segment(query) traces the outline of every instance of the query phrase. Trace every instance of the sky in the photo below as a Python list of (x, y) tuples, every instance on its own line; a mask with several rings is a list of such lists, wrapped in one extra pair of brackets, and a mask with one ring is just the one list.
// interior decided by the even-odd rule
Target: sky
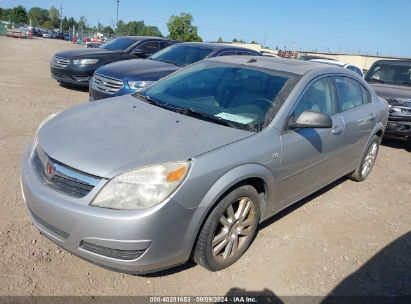
[[(190, 12), (194, 18), (194, 25), (198, 26), (198, 32), (204, 41), (216, 41), (220, 36), (225, 41), (230, 41), (234, 38), (243, 39), (249, 42), (253, 40), (273, 48), (278, 47), (282, 49), (310, 51), (314, 50), (338, 52), (411, 57), (411, 0), (281, 0), (260, 0), (256, 1), (244, 0), (120, 0), (119, 11), (119, 19), (126, 22), (134, 20), (144, 20), (145, 24), (158, 26), (163, 35), (169, 34), (166, 24), (171, 15), (178, 15), (182, 12)], [(28, 9), (35, 6), (46, 8), (63, 5), (63, 16), (73, 17), (77, 20), (84, 15), (91, 26), (96, 25), (98, 21), (105, 25), (114, 24), (116, 19), (116, 0), (0, 0), (0, 7), (9, 8), (20, 4)]]

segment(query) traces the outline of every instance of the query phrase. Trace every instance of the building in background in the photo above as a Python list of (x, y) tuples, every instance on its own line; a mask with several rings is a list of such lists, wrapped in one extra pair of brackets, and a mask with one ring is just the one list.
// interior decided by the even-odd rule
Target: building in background
[(321, 59), (332, 59), (341, 61), (355, 65), (366, 71), (370, 68), (373, 63), (378, 60), (394, 60), (407, 59), (411, 59), (411, 58), (394, 57), (380, 56), (367, 55), (357, 54), (331, 53), (326, 52), (322, 53), (318, 52), (301, 52), (300, 50), (298, 58), (305, 57), (315, 57)]

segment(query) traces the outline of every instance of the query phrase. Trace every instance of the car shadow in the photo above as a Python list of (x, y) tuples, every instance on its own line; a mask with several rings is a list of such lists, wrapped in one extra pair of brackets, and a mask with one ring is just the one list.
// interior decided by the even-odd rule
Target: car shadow
[(88, 92), (89, 90), (89, 88), (87, 87), (81, 87), (68, 84), (59, 83), (59, 86), (66, 89), (77, 91), (84, 92)]
[(319, 134), (316, 129), (310, 128), (303, 128), (301, 129), (295, 131), (295, 132), (306, 139), (307, 141), (311, 143), (314, 148), (320, 153), (324, 152), (323, 151), (323, 147), (321, 138)]
[(188, 261), (183, 264), (177, 265), (170, 268), (164, 269), (166, 270), (161, 270), (156, 272), (144, 274), (137, 274), (137, 276), (144, 277), (148, 277), (152, 278), (157, 277), (162, 277), (172, 275), (179, 272), (192, 268), (198, 265), (192, 261)]
[[(411, 296), (411, 232), (408, 232), (387, 245), (355, 272), (346, 278), (330, 292), (329, 296), (385, 296), (390, 297), (394, 296)], [(326, 298), (324, 303), (327, 303)], [(410, 297), (407, 299), (411, 301)]]
[(408, 142), (404, 140), (392, 138), (386, 138), (384, 137), (381, 143), (383, 145), (388, 147), (397, 149), (401, 150), (405, 150), (411, 152), (411, 140), (408, 140)]
[(319, 303), (323, 304), (334, 303), (411, 303), (411, 232), (408, 232), (387, 245), (359, 268), (359, 269), (344, 279), (326, 296), (304, 296), (278, 295), (274, 292), (266, 288), (261, 291), (248, 291), (238, 288), (232, 288), (224, 295), (228, 297), (242, 297), (255, 298), (251, 300), (236, 298), (236, 302), (271, 303)]

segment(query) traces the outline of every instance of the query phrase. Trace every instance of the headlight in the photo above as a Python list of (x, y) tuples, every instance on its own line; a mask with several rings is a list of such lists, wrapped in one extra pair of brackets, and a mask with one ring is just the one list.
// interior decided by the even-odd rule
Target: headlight
[(80, 59), (76, 60), (73, 60), (73, 63), (76, 65), (90, 65), (95, 64), (100, 60), (98, 59)]
[(117, 176), (110, 180), (97, 195), (91, 204), (93, 206), (114, 209), (141, 209), (151, 207), (164, 201), (181, 183), (184, 179), (189, 169), (189, 162), (174, 162), (172, 163), (166, 163), (143, 168), (131, 171)]
[(128, 81), (128, 84), (131, 89), (136, 89), (134, 90), (140, 91), (155, 82), (156, 81)]

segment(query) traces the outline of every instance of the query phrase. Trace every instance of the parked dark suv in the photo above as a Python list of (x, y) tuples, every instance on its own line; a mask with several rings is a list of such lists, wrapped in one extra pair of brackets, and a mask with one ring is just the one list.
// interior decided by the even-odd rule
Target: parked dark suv
[(97, 48), (90, 48), (78, 49), (60, 52), (55, 54), (50, 63), (51, 73), (52, 77), (62, 84), (66, 84), (84, 87), (88, 87), (90, 79), (96, 69), (103, 65), (117, 61), (139, 58), (147, 58), (158, 51), (175, 43), (175, 41), (157, 37), (125, 36), (111, 40)]
[(180, 43), (169, 47), (149, 57), (149, 60), (132, 60), (125, 62), (116, 62), (99, 68), (95, 73), (93, 78), (90, 82), (89, 90), (90, 96), (90, 101), (128, 94), (140, 91), (154, 82), (186, 66), (206, 58), (234, 55), (238, 55), (261, 56), (261, 53), (253, 50), (234, 46), (229, 44), (188, 42), (186, 43)]
[(385, 133), (386, 136), (406, 139), (411, 146), (411, 60), (381, 60), (374, 63), (367, 74), (365, 78), (375, 90), (378, 96), (384, 98), (388, 101), (390, 108), (389, 118)]

